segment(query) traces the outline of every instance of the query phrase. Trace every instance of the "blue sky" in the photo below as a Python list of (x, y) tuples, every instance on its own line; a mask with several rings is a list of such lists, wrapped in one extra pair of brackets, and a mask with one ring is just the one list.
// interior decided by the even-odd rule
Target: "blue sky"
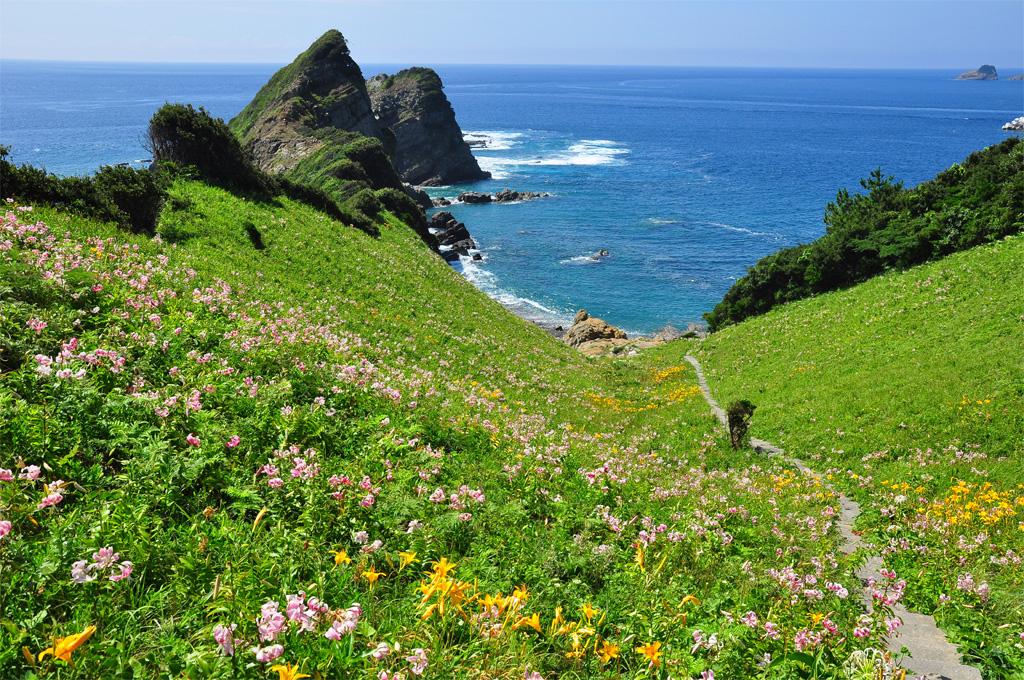
[(441, 2), (402, 0), (9, 0), (0, 0), (0, 58), (17, 59), (184, 62), (287, 62), (327, 28), (336, 27), (346, 34), (357, 62), (372, 63), (655, 64), (709, 66), (780, 66), (898, 68), (969, 68), (988, 62), (1010, 72), (1024, 68), (1024, 0), (947, 2), (870, 0), (718, 1), (483, 0)]

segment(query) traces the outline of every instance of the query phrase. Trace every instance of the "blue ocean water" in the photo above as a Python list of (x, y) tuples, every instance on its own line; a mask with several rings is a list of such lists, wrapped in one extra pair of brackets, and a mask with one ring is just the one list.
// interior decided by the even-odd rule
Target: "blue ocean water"
[[(524, 316), (547, 322), (566, 322), (580, 306), (633, 333), (699, 320), (746, 269), (763, 255), (821, 235), (823, 208), (840, 188), (856, 189), (858, 181), (876, 167), (914, 185), (979, 149), (1006, 137), (999, 126), (1024, 112), (1024, 81), (957, 82), (948, 71), (791, 70), (628, 67), (439, 66), (446, 88), (466, 136), (485, 144), (474, 151), (495, 179), (471, 185), (430, 189), (431, 195), (452, 197), (461, 190), (495, 191), (506, 187), (553, 193), (551, 198), (504, 205), (455, 205), (448, 209), (465, 222), (481, 246), (484, 261), (461, 265), (468, 279)], [(192, 102), (228, 119), (242, 108), (277, 67), (270, 65), (130, 65), (3, 62), (0, 68), (0, 143), (13, 147), (13, 158), (65, 174), (83, 174), (102, 164), (146, 159), (143, 138), (147, 119), (163, 101)], [(363, 65), (366, 76), (398, 67)], [(596, 261), (587, 256), (606, 248), (611, 256)]]

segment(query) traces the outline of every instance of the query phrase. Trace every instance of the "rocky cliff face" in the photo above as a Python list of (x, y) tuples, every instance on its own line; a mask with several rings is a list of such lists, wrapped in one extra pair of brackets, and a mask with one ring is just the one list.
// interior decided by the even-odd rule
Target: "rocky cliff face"
[(386, 153), (394, 148), (394, 135), (378, 121), (372, 109), (361, 70), (351, 57), (346, 41), (340, 32), (331, 29), (291, 63), (277, 72), (248, 105), (231, 123), (232, 129), (238, 134), (260, 168), (266, 171), (278, 173), (288, 172), (332, 141), (343, 142), (353, 141), (358, 134), (378, 140)]
[(366, 83), (374, 112), (381, 123), (395, 134), (395, 146), (393, 156), (394, 165), (404, 180), (416, 185), (441, 185), (489, 178), (490, 174), (481, 170), (464, 139), (453, 109), (444, 93), (441, 79), (432, 69), (416, 67), (404, 70), (394, 75), (379, 74)]
[(983, 65), (977, 69), (966, 71), (957, 76), (956, 80), (998, 80), (997, 69), (992, 65)]

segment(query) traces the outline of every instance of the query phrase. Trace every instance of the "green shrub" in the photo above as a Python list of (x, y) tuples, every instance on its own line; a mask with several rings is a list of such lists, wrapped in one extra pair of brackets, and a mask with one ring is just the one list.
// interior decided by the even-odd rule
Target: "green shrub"
[(163, 201), (167, 180), (164, 171), (144, 169), (138, 170), (124, 166), (104, 166), (92, 177), (61, 177), (28, 165), (16, 166), (5, 159), (9, 149), (0, 146), (0, 190), (5, 198), (13, 198), (24, 203), (41, 203), (56, 206), (90, 218), (117, 223), (121, 227), (137, 233), (153, 233)]
[(731, 446), (735, 449), (741, 449), (748, 441), (748, 433), (752, 417), (757, 406), (745, 399), (731, 402), (726, 409)]
[(877, 170), (860, 183), (864, 193), (854, 195), (843, 189), (825, 211), (826, 234), (812, 243), (786, 249), (762, 259), (734, 284), (713, 311), (705, 315), (711, 331), (761, 313), (779, 304), (854, 285), (890, 269), (903, 269), (1024, 230), (1024, 145), (1016, 136), (968, 157), (930, 181), (909, 189)]
[(273, 183), (268, 176), (258, 170), (223, 120), (213, 117), (204, 109), (181, 104), (165, 104), (151, 118), (148, 131), (149, 144), (155, 161), (169, 161), (182, 166), (194, 167), (199, 177), (210, 183), (235, 191), (263, 194), (273, 193)]
[(118, 208), (123, 215), (119, 222), (126, 222), (132, 231), (138, 233), (152, 233), (158, 220), (168, 182), (165, 174), (155, 171), (134, 169), (122, 166), (103, 166), (94, 177), (94, 186), (100, 195), (108, 197)]

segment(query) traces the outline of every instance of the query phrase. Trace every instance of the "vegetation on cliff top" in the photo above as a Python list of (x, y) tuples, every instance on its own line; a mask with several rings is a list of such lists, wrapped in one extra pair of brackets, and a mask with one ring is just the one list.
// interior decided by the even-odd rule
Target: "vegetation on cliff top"
[(825, 210), (826, 235), (809, 244), (786, 249), (762, 259), (734, 284), (714, 310), (705, 316), (712, 331), (764, 312), (780, 304), (853, 285), (891, 269), (903, 269), (1024, 230), (1024, 143), (1014, 137), (974, 154), (930, 180), (910, 189), (877, 171), (862, 183), (864, 194), (851, 194), (844, 189)]

